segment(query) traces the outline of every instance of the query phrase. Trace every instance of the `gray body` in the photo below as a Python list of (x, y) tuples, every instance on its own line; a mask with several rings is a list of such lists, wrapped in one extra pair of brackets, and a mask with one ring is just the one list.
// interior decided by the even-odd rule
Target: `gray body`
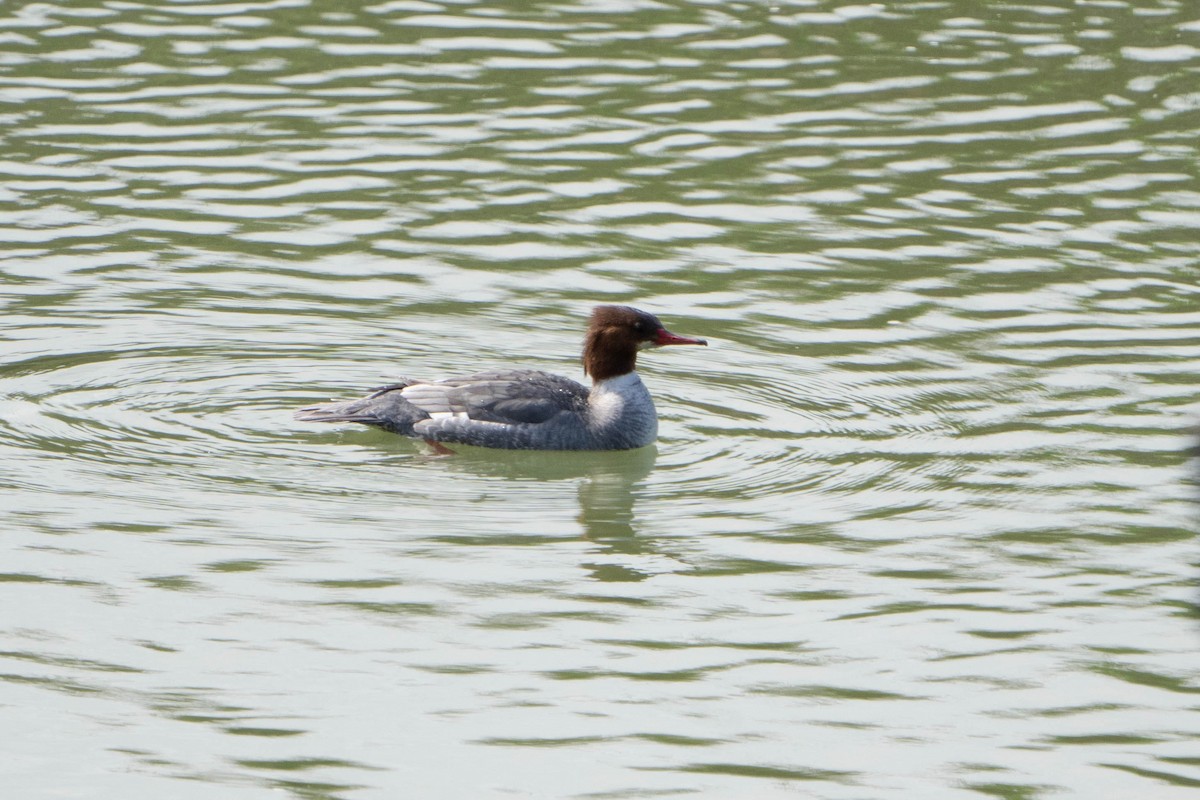
[(657, 417), (651, 396), (635, 371), (595, 382), (591, 389), (563, 377), (534, 370), (499, 370), (433, 382), (407, 380), (383, 387), (358, 400), (324, 404), (299, 410), (295, 418), (306, 421), (359, 423), (434, 442), (465, 444), (492, 448), (542, 450), (617, 450), (641, 447), (653, 442), (657, 434)]

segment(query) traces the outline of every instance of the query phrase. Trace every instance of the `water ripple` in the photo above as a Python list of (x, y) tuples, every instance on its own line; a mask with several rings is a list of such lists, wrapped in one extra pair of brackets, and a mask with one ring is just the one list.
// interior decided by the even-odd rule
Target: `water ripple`
[[(1181, 481), (1200, 361), (1195, 265), (1198, 24), (1179, 3), (1119, 2), (1056, 8), (1016, 4), (761, 5), (623, 1), (570, 7), (394, 1), (336, 9), (300, 0), (68, 8), (38, 2), (0, 11), (0, 98), (6, 102), (1, 275), (0, 442), (10, 527), (2, 701), (26, 718), (10, 777), (18, 794), (123, 794), (248, 796), (265, 786), (309, 793), (517, 794), (630, 796), (807, 792), (820, 797), (974, 794), (1184, 797), (1197, 778), (1186, 755), (1192, 680), (1194, 488)], [(410, 374), (433, 377), (512, 363), (578, 376), (579, 327), (590, 306), (632, 301), (712, 346), (644, 354), (641, 370), (661, 409), (659, 447), (619, 454), (435, 454), (383, 432), (296, 425), (291, 409)], [(468, 786), (452, 766), (470, 761), (491, 782)], [(797, 737), (821, 739), (820, 762), (796, 754)], [(46, 772), (64, 745), (79, 764)]]

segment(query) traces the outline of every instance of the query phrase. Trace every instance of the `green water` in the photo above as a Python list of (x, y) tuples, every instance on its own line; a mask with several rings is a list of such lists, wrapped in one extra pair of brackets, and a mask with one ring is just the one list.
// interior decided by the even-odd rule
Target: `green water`
[[(10, 735), (0, 783), (15, 797), (328, 798), (657, 797), (1190, 799), (1197, 784), (1196, 489), (1185, 453), (1200, 415), (1200, 182), (1200, 11), (1183, 2), (881, 3), (776, 2), (346, 3), (12, 3), (0, 9), (0, 517), (7, 547), (0, 575), (0, 703)], [(511, 364), (577, 376), (582, 319), (596, 302), (633, 303), (712, 346), (646, 353), (640, 365), (661, 412), (658, 446), (627, 454), (435, 453), (383, 432), (294, 424), (293, 409), (407, 375), (433, 378)]]

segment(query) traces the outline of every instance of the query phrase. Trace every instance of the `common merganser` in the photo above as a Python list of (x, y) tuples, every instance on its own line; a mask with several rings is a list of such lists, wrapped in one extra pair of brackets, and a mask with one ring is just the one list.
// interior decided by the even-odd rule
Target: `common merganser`
[(668, 331), (654, 315), (629, 306), (596, 306), (590, 317), (582, 357), (584, 371), (593, 381), (590, 389), (572, 380), (537, 370), (499, 370), (430, 382), (408, 379), (375, 389), (370, 395), (356, 400), (317, 405), (297, 410), (295, 418), (303, 421), (360, 423), (435, 443), (455, 443), (494, 448), (533, 450), (617, 450), (637, 448), (653, 443), (657, 434), (657, 418), (653, 400), (635, 370), (638, 350), (668, 345), (708, 345), (705, 339), (680, 336)]

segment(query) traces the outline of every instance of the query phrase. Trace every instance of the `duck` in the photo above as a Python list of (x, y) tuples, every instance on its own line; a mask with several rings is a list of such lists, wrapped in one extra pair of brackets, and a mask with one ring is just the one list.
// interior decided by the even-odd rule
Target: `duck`
[(600, 305), (591, 311), (584, 340), (581, 364), (591, 386), (552, 373), (527, 369), (501, 369), (433, 381), (405, 379), (375, 389), (363, 398), (308, 406), (295, 412), (295, 419), (306, 422), (359, 423), (424, 441), (438, 449), (447, 444), (514, 450), (602, 451), (637, 449), (654, 443), (659, 429), (654, 401), (635, 369), (639, 351), (674, 345), (708, 345), (705, 339), (678, 335), (668, 330), (655, 315), (630, 306)]

